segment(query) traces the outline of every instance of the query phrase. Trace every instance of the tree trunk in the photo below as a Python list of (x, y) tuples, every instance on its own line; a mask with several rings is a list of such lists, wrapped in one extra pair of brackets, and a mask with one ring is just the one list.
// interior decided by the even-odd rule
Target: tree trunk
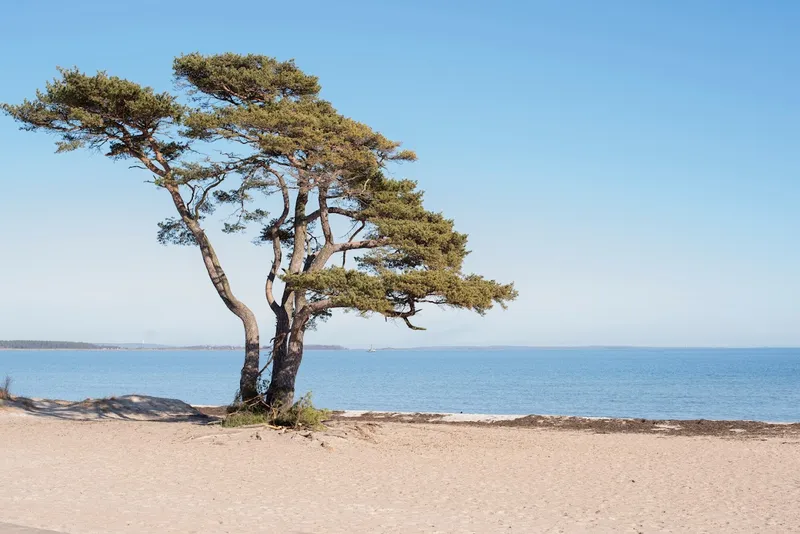
[(245, 356), (243, 365), (240, 376), (240, 384), (239, 389), (242, 402), (249, 402), (257, 398), (259, 394), (257, 387), (259, 370), (260, 352), (260, 342), (259, 331), (255, 316), (251, 313), (246, 313), (242, 318), (245, 334)]
[[(295, 291), (287, 285), (284, 289), (284, 294), (280, 308), (277, 312), (275, 346), (278, 350), (273, 355), (273, 367), (270, 385), (266, 397), (266, 403), (271, 409), (288, 410), (293, 404), (296, 377), (302, 358), (304, 333), (308, 318), (305, 308), (306, 299), (303, 291)], [(306, 245), (307, 229), (305, 212), (308, 199), (308, 184), (299, 186), (295, 204), (294, 239), (293, 250), (289, 267), (289, 273), (298, 273), (302, 271), (307, 252)], [(281, 340), (280, 347), (277, 340)]]
[[(286, 410), (292, 406), (295, 392), (295, 381), (303, 355), (304, 337), (307, 320), (296, 317), (294, 323), (289, 327), (288, 320), (278, 320), (276, 328), (276, 340), (273, 356), (273, 366), (270, 385), (267, 393), (266, 400), (267, 405), (275, 409)], [(283, 342), (279, 348), (277, 340), (282, 335)], [(288, 338), (288, 342), (284, 341)]]
[[(174, 204), (184, 223), (195, 239), (200, 252), (209, 277), (218, 294), (228, 309), (242, 321), (245, 333), (245, 358), (240, 377), (239, 395), (243, 402), (248, 402), (258, 398), (257, 384), (259, 368), (260, 350), (259, 331), (256, 318), (250, 308), (236, 298), (233, 292), (217, 255), (207, 235), (198, 222), (197, 213), (193, 216), (182, 197), (177, 183), (171, 180), (171, 174), (167, 173), (170, 178), (164, 186), (170, 194)], [(167, 168), (167, 164), (163, 162), (163, 158), (158, 160)]]

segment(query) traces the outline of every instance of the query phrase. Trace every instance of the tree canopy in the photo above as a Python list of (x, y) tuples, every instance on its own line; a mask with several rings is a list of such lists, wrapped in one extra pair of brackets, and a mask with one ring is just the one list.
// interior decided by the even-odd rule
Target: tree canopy
[[(397, 165), (416, 160), (415, 154), (365, 124), (340, 114), (331, 103), (321, 98), (319, 79), (300, 70), (294, 63), (260, 55), (219, 54), (207, 56), (196, 53), (176, 57), (173, 67), (178, 87), (185, 92), (186, 100), (101, 72), (91, 76), (74, 69), (60, 69), (60, 75), (33, 99), (18, 105), (3, 105), (3, 109), (30, 130), (45, 130), (59, 135), (58, 151), (87, 147), (104, 150), (113, 159), (134, 159), (154, 176), (152, 183), (169, 191), (179, 215), (159, 223), (159, 241), (199, 246), (209, 275), (225, 304), (247, 324), (253, 314), (235, 297), (200, 221), (222, 206), (234, 215), (222, 227), (227, 232), (239, 232), (257, 225), (261, 241), (271, 246), (272, 258), (265, 284), (265, 297), (277, 320), (273, 346), (274, 367), (267, 402), (291, 400), (306, 329), (338, 308), (400, 320), (413, 329), (422, 329), (414, 317), (427, 305), (466, 309), (482, 314), (496, 305), (504, 307), (518, 295), (513, 286), (462, 271), (467, 251), (467, 236), (455, 230), (453, 221), (424, 207), (423, 193), (413, 181), (392, 177)], [(279, 296), (275, 284), (280, 279), (285, 284)]]
[[(274, 245), (275, 269), (291, 291), (307, 291), (311, 300), (304, 309), (312, 316), (338, 307), (410, 321), (424, 303), (468, 309), (483, 313), (496, 304), (503, 306), (517, 295), (512, 286), (460, 272), (467, 252), (467, 236), (455, 231), (453, 221), (423, 208), (423, 195), (412, 181), (389, 178), (386, 165), (415, 160), (415, 154), (362, 123), (343, 116), (319, 96), (318, 79), (302, 74), (291, 61), (282, 63), (262, 56), (204, 56), (192, 54), (175, 59), (175, 73), (184, 86), (189, 87), (201, 105), (186, 117), (187, 135), (196, 139), (233, 141), (239, 149), (230, 162), (243, 177), (239, 188), (217, 196), (217, 201), (239, 203), (243, 213), (257, 213), (246, 206), (259, 201), (252, 196), (255, 191), (283, 194), (283, 211), (262, 227), (262, 239)], [(333, 217), (344, 218), (352, 228), (344, 240), (336, 241), (332, 227)], [(329, 266), (334, 254), (359, 253), (353, 265)], [(281, 249), (286, 247), (292, 260), (284, 270)]]

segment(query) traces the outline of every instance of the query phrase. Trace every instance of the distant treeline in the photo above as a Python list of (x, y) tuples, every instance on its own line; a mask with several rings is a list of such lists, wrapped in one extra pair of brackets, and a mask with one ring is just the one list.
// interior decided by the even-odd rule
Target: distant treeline
[(38, 349), (42, 350), (47, 349), (75, 349), (79, 350), (104, 349), (108, 347), (90, 343), (80, 342), (52, 341), (34, 340), (0, 340), (0, 349)]
[[(0, 350), (4, 349), (43, 350), (63, 349), (86, 350), (243, 350), (242, 346), (199, 345), (193, 346), (162, 346), (152, 347), (144, 346), (138, 347), (133, 344), (129, 344), (125, 346), (103, 345), (81, 342), (46, 341), (40, 340), (0, 340)], [(346, 348), (338, 345), (305, 345), (306, 350), (347, 350)], [(271, 350), (272, 346), (264, 346), (261, 350)]]
[[(197, 350), (242, 350), (245, 348), (241, 346), (228, 346), (206, 345), (199, 345), (195, 346), (168, 347), (167, 349)], [(339, 345), (320, 345), (308, 344), (303, 347), (307, 350), (348, 350), (347, 348)], [(272, 350), (272, 346), (262, 346), (261, 350)]]

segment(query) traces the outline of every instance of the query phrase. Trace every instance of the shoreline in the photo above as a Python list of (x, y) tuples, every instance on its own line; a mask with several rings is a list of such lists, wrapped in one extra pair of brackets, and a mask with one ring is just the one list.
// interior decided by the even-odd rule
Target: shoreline
[[(487, 427), (504, 427), (563, 430), (581, 430), (599, 433), (659, 433), (663, 435), (714, 436), (795, 436), (800, 437), (800, 421), (768, 421), (744, 419), (657, 419), (633, 417), (587, 416), (547, 414), (500, 414), (451, 412), (356, 410), (344, 410), (330, 409), (331, 416), (329, 420), (338, 422), (403, 423), (446, 425), (461, 425)], [(120, 407), (119, 403), (132, 398), (136, 402), (157, 402), (183, 406), (187, 416), (189, 411), (200, 417), (215, 421), (227, 416), (229, 405), (188, 403), (176, 398), (155, 397), (139, 394), (71, 400), (16, 396), (0, 403), (0, 412), (5, 408), (21, 408), (33, 415), (47, 415), (45, 410), (104, 405)]]
[[(460, 425), (484, 427), (506, 427), (538, 430), (587, 431), (596, 433), (655, 434), (674, 436), (708, 436), (754, 438), (782, 436), (800, 437), (800, 422), (775, 422), (748, 420), (678, 419), (655, 419), (526, 414), (482, 414), (415, 412), (390, 412), (355, 410), (333, 410), (331, 420), (371, 423), (401, 423), (447, 425)], [(212, 418), (225, 417), (227, 406), (192, 405), (195, 409)]]

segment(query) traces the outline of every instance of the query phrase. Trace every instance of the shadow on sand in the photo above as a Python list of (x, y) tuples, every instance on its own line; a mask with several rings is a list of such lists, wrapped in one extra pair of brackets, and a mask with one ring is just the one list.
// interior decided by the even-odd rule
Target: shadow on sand
[(78, 421), (119, 420), (164, 422), (191, 422), (201, 424), (206, 424), (214, 420), (181, 400), (136, 395), (98, 399), (88, 399), (76, 402), (70, 401), (39, 399), (31, 399), (18, 397), (5, 401), (5, 406), (28, 415)]

